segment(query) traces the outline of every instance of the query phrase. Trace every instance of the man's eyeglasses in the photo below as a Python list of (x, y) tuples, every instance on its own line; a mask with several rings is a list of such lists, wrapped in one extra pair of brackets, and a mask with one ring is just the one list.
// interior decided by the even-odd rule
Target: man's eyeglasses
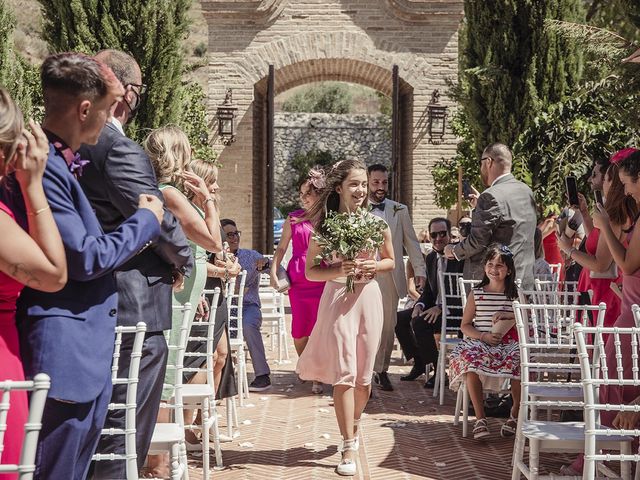
[(448, 234), (448, 232), (446, 231), (439, 231), (437, 232), (430, 232), (430, 237), (435, 239), (436, 238), (440, 237), (441, 238), (445, 238)]
[(235, 237), (239, 238), (241, 234), (241, 231), (232, 231), (226, 233), (226, 236), (228, 239), (237, 238)]
[(488, 156), (486, 157), (481, 157), (480, 161), (478, 162), (481, 164), (486, 160), (492, 160), (492, 158)]
[(133, 87), (128, 90), (134, 93), (134, 97), (131, 103), (125, 98), (125, 102), (131, 111), (130, 117), (133, 117), (139, 108), (142, 102), (142, 97), (146, 92), (147, 88), (147, 84), (138, 84), (130, 83), (125, 86), (125, 90), (131, 87)]

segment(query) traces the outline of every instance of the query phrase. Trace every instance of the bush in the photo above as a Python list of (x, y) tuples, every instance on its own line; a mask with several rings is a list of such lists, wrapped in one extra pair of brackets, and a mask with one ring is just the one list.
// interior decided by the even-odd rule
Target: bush
[(282, 106), (283, 111), (289, 112), (325, 113), (346, 114), (350, 112), (352, 100), (352, 96), (347, 86), (338, 82), (322, 82), (311, 86), (303, 91), (296, 94), (285, 102)]
[(323, 167), (327, 167), (341, 159), (337, 158), (334, 158), (330, 152), (313, 149), (306, 152), (300, 152), (295, 155), (292, 160), (292, 166), (297, 175), (297, 179), (295, 185), (298, 189), (306, 179), (311, 168), (317, 165)]
[(207, 51), (207, 45), (205, 42), (201, 42), (195, 47), (193, 52), (195, 56), (199, 57), (203, 57), (206, 55)]

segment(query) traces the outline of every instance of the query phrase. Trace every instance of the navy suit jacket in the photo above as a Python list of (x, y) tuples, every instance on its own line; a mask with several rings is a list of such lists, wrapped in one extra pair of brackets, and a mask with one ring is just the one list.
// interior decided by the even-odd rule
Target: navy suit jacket
[[(171, 329), (172, 307), (172, 270), (178, 270), (189, 276), (193, 263), (191, 249), (177, 219), (166, 208), (160, 234), (156, 242), (117, 269), (115, 274), (119, 298), (118, 311), (118, 324), (133, 326), (140, 321), (146, 322), (148, 333)], [(101, 134), (97, 144), (92, 146), (84, 145), (78, 150), (82, 158), (90, 161), (79, 180), (105, 232), (114, 231), (119, 225), (136, 212), (139, 194), (152, 194), (163, 200), (150, 159), (138, 144), (124, 135), (111, 123), (107, 123)]]
[[(21, 350), (26, 376), (31, 377), (40, 372), (48, 373), (52, 381), (48, 397), (77, 402), (89, 402), (95, 399), (109, 381), (117, 310), (117, 296), (113, 270), (136, 254), (145, 244), (159, 235), (159, 225), (154, 214), (149, 209), (141, 209), (111, 233), (104, 234), (90, 204), (61, 154), (51, 144), (43, 180), (44, 190), (63, 241), (68, 267), (68, 283), (60, 292), (48, 293), (26, 288), (22, 291), (17, 304), (17, 322), (21, 340)], [(19, 223), (25, 228), (27, 220), (24, 204), (16, 179), (10, 179), (9, 188), (2, 189), (2, 200), (12, 209)]]

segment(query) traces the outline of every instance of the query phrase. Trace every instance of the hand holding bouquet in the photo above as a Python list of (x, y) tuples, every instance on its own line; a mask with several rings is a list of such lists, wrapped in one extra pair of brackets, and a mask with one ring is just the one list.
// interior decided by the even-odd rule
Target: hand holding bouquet
[[(338, 213), (331, 211), (325, 220), (322, 232), (316, 232), (313, 237), (321, 248), (321, 253), (313, 260), (317, 266), (322, 260), (331, 261), (334, 256), (344, 261), (355, 262), (359, 255), (368, 253), (372, 254), (381, 247), (384, 241), (383, 231), (387, 228), (385, 221), (360, 208), (354, 212)], [(354, 281), (359, 272), (347, 276), (346, 288), (348, 292), (354, 292)]]

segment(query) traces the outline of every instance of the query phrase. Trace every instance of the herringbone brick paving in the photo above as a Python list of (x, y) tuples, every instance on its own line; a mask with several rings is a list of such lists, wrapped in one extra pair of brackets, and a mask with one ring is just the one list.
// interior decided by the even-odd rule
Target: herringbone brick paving
[[(400, 382), (399, 377), (411, 368), (402, 364), (399, 352), (395, 352), (390, 375), (396, 391), (390, 392), (374, 391), (374, 397), (368, 404), (362, 423), (357, 479), (394, 480), (426, 479), (445, 480), (487, 479), (496, 480), (509, 479), (513, 439), (502, 439), (499, 434), (502, 419), (490, 419), (491, 436), (489, 441), (480, 442), (461, 436), (461, 426), (453, 426), (455, 395), (447, 391), (445, 406), (440, 406), (430, 390), (425, 390), (420, 382)], [(224, 471), (212, 471), (211, 478), (218, 480), (319, 480), (340, 478), (334, 471), (340, 457), (336, 450), (340, 437), (331, 404), (330, 387), (325, 385), (325, 395), (311, 395), (311, 383), (300, 384), (295, 374), (296, 352), (290, 345), (290, 363), (277, 364), (269, 351), (273, 387), (264, 393), (252, 393), (245, 407), (239, 407), (240, 436), (232, 442), (223, 444)], [(566, 457), (541, 454), (542, 470), (557, 472), (560, 466), (570, 460)], [(190, 479), (201, 480), (202, 460), (195, 455), (190, 458)], [(218, 408), (223, 426), (225, 421), (224, 408)], [(211, 454), (211, 466), (216, 463)]]

